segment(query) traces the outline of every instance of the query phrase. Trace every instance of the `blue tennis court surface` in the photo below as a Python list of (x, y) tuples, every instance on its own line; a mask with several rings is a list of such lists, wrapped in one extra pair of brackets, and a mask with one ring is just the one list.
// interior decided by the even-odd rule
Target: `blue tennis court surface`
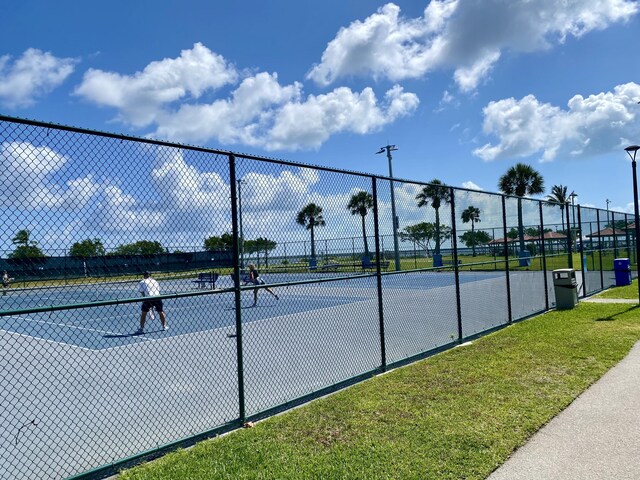
[[(0, 451), (0, 478), (17, 478), (10, 474), (30, 462), (27, 478), (49, 478), (54, 471), (82, 472), (96, 466), (232, 421), (238, 416), (238, 373), (235, 298), (230, 279), (222, 278), (217, 287), (224, 290), (164, 300), (170, 331), (161, 331), (159, 319), (147, 320), (146, 333), (135, 336), (140, 314), (140, 302), (37, 313), (0, 316), (0, 341), (5, 355), (0, 356), (0, 366), (4, 372), (0, 386), (10, 400), (0, 417), (0, 426), (13, 446), (20, 435), (20, 445)], [(277, 300), (261, 288), (257, 306), (252, 308), (253, 290), (244, 288), (241, 293), (243, 330), (242, 359), (246, 412), (250, 415), (375, 369), (381, 358), (378, 280), (382, 285), (386, 361), (392, 363), (450, 343), (458, 328), (455, 281), (453, 272), (401, 272), (378, 277), (368, 276), (286, 285), (278, 282), (322, 278), (318, 275), (264, 275), (281, 299)], [(464, 332), (476, 333), (506, 322), (505, 272), (460, 272)], [(73, 304), (81, 298), (118, 299), (136, 298), (137, 282), (21, 290), (14, 288), (0, 298), (0, 309), (6, 313), (18, 311), (17, 305)], [(194, 289), (191, 279), (160, 281), (163, 294)], [(119, 438), (77, 459), (74, 455), (99, 438)], [(531, 275), (523, 274), (521, 282), (530, 293)], [(125, 405), (137, 405), (134, 411), (126, 410)], [(32, 419), (38, 426), (23, 427)]]
[[(147, 317), (144, 334), (135, 334), (139, 325), (140, 307), (138, 303), (103, 307), (95, 307), (73, 310), (0, 317), (0, 329), (47, 340), (92, 349), (104, 349), (153, 340), (159, 340), (175, 336), (227, 327), (235, 325), (234, 293), (225, 293), (202, 297), (191, 297), (164, 301), (169, 330), (163, 332), (157, 313), (154, 321)], [(296, 295), (286, 295), (279, 301), (263, 292), (257, 307), (248, 307), (253, 303), (249, 293), (244, 293), (243, 303), (243, 322), (254, 322), (277, 316), (312, 310), (354, 302), (360, 299), (352, 297), (315, 297)], [(244, 312), (250, 310), (250, 314)]]
[[(17, 334), (94, 350), (113, 348), (149, 341), (157, 341), (182, 335), (234, 326), (236, 321), (234, 295), (232, 291), (164, 300), (169, 329), (163, 332), (157, 313), (154, 321), (148, 317), (144, 334), (135, 334), (139, 324), (140, 303), (131, 303), (58, 311), (5, 316), (0, 318), (0, 329)], [(367, 300), (376, 296), (377, 282), (375, 277), (360, 277), (317, 284), (274, 287), (280, 296), (278, 301), (266, 291), (260, 291), (258, 305), (253, 307), (253, 291), (242, 291), (242, 323), (248, 323)], [(0, 310), (7, 310), (122, 298), (135, 298), (137, 282), (112, 283), (23, 290), (15, 289), (0, 297)], [(456, 283), (452, 272), (415, 272), (383, 276), (383, 290), (420, 290), (451, 286)], [(460, 282), (465, 283), (504, 276), (504, 273), (475, 273), (471, 275), (460, 274)], [(309, 279), (308, 275), (302, 278), (293, 274), (275, 274), (267, 276), (271, 284)], [(161, 283), (163, 294), (184, 289), (184, 282), (169, 280)], [(228, 277), (219, 279), (218, 288), (231, 288), (232, 282)]]

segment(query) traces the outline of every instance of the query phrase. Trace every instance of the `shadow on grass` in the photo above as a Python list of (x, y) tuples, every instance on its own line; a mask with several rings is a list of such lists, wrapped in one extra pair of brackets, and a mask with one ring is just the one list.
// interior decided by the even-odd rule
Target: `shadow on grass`
[(616, 317), (620, 316), (637, 309), (640, 308), (640, 305), (634, 305), (629, 307), (624, 310), (606, 317), (596, 318), (595, 321), (615, 321)]

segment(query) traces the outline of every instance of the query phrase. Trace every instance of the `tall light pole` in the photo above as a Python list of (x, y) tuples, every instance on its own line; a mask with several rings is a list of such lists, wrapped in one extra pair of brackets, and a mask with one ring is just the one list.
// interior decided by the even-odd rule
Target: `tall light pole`
[(577, 236), (577, 231), (575, 219), (575, 206), (574, 199), (579, 195), (574, 192), (573, 190), (569, 196), (570, 200), (571, 198), (572, 214), (572, 227), (569, 228), (570, 237), (571, 239), (571, 234), (572, 230), (574, 233), (574, 237), (572, 241), (575, 241)]
[(242, 220), (242, 204), (241, 189), (241, 185), (246, 182), (241, 179), (237, 179), (238, 189), (238, 204), (239, 224), (240, 246), (240, 268), (243, 269), (244, 267), (244, 242)]
[(575, 229), (575, 206), (574, 201), (578, 194), (575, 193), (575, 191), (572, 191), (572, 192), (569, 196), (571, 200), (572, 210), (572, 222)]
[(392, 158), (391, 151), (395, 151), (399, 149), (394, 145), (387, 145), (379, 149), (381, 150), (375, 153), (377, 154), (386, 153), (388, 159), (388, 163), (390, 183), (391, 202), (392, 212), (392, 226), (394, 244), (395, 264), (396, 271), (401, 271), (400, 260), (397, 229), (398, 229), (398, 219), (396, 214), (394, 186), (392, 168)]
[[(640, 219), (638, 201), (638, 192), (636, 168), (636, 154), (640, 147), (637, 145), (633, 145), (625, 148), (626, 151), (631, 159), (632, 163), (633, 188), (634, 200), (634, 212), (636, 255), (636, 265), (640, 260), (640, 245), (639, 241), (640, 237)], [(638, 280), (639, 294), (639, 303), (640, 301), (640, 279)]]

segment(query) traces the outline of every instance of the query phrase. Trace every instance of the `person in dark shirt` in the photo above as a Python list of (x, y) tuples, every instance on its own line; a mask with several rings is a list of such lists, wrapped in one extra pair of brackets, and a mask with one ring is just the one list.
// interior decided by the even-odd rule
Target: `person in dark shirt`
[[(247, 265), (249, 269), (247, 279), (247, 283), (251, 283), (255, 285), (265, 285), (265, 281), (260, 278), (259, 272), (256, 268), (255, 264), (251, 263)], [(263, 288), (272, 295), (278, 300), (279, 299), (278, 295), (274, 292), (268, 287)], [(258, 291), (257, 287), (254, 291), (254, 302), (252, 306), (256, 306), (257, 302)]]

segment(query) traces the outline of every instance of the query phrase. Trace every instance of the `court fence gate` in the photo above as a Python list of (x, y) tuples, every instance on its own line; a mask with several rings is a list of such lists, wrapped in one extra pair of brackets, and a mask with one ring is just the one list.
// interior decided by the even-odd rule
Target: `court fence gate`
[[(558, 268), (575, 268), (578, 272), (581, 298), (614, 285), (614, 258), (628, 257), (636, 265), (633, 220), (628, 214), (330, 168), (0, 116), (1, 205), (0, 268), (4, 277), (0, 306), (0, 431), (4, 432), (0, 455), (0, 479), (105, 477), (124, 467), (242, 426), (397, 366), (407, 364), (555, 307), (551, 272)], [(152, 308), (145, 316), (144, 334), (137, 334), (144, 300), (138, 287), (145, 270), (157, 281), (169, 328), (163, 331)], [(265, 284), (247, 276), (254, 264)], [(392, 219), (392, 194), (398, 218)]]

